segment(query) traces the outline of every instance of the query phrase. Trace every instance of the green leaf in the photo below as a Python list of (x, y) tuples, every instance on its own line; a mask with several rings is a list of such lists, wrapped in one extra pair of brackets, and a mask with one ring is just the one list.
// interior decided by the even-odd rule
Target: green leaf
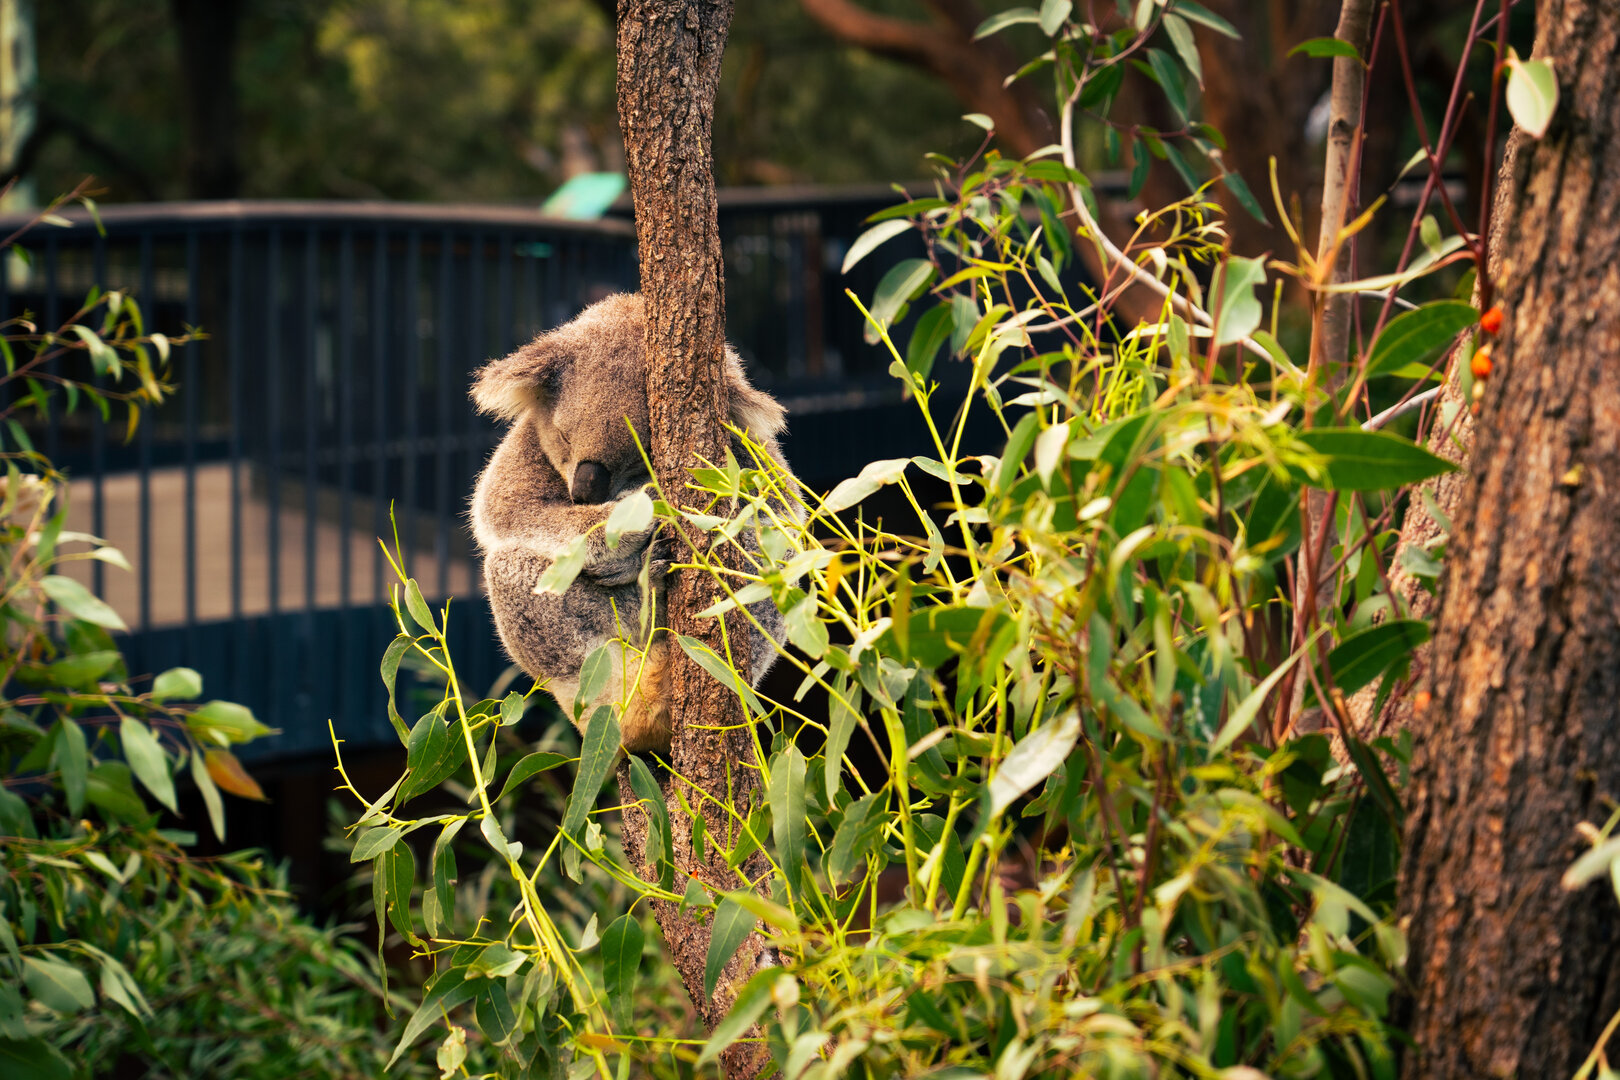
[(406, 651), (412, 647), (412, 639), (409, 635), (401, 634), (394, 639), (386, 649), (381, 662), (381, 676), (388, 692), (388, 717), (396, 732), (402, 745), (408, 745), (410, 731), (403, 718), (398, 712), (396, 704), (396, 682), (399, 666)]
[(134, 823), (145, 821), (151, 814), (135, 792), (132, 775), (128, 766), (121, 761), (106, 761), (98, 764), (91, 769), (86, 781), (86, 799), (107, 814), (127, 822)]
[(1191, 27), (1183, 17), (1172, 12), (1163, 17), (1162, 23), (1178, 55), (1201, 88), (1204, 83), (1200, 56)]
[(190, 768), (193, 780), (203, 798), (209, 817), (211, 826), (218, 840), (223, 843), (225, 839), (226, 826), (222, 796), (207, 767), (206, 757), (200, 753), (193, 753), (191, 757)]
[[(429, 934), (437, 936), (438, 931), (437, 923), (442, 920), (447, 924), (454, 911), (454, 882), (457, 877), (456, 861), (452, 842), (468, 819), (463, 817), (447, 822), (435, 842), (432, 854), (431, 871), (433, 886), (431, 892), (435, 901), (436, 917), (428, 926)], [(424, 896), (424, 917), (428, 912), (428, 902)]]
[(44, 675), (55, 686), (74, 688), (87, 688), (121, 660), (121, 654), (115, 650), (97, 650), (69, 656), (46, 666)]
[(1071, 711), (1056, 719), (1050, 719), (1017, 743), (1002, 762), (988, 785), (990, 813), (992, 817), (1000, 814), (1015, 800), (1044, 780), (1068, 757), (1077, 742), (1080, 728), (1078, 711)]
[(160, 673), (154, 680), (150, 693), (156, 701), (165, 701), (171, 699), (192, 699), (201, 695), (203, 688), (202, 678), (198, 672), (188, 667), (175, 667)]
[(606, 688), (613, 674), (613, 651), (625, 647), (615, 639), (604, 643), (591, 651), (581, 665), (576, 702), (582, 705), (594, 703), (602, 690)]
[(638, 920), (626, 913), (609, 925), (602, 935), (601, 948), (605, 991), (613, 1010), (615, 1021), (621, 1029), (631, 1029), (635, 984), (644, 945), (644, 932)]
[(414, 885), (414, 854), (409, 844), (396, 844), (379, 856), (376, 863), (385, 876), (385, 891), (390, 921), (407, 940), (415, 940), (411, 919), (411, 898)]
[(60, 773), (64, 792), (67, 799), (69, 813), (76, 818), (82, 814), (86, 798), (86, 788), (89, 762), (86, 737), (82, 728), (75, 722), (65, 717), (60, 717), (56, 726), (53, 759)]
[(1264, 259), (1234, 258), (1218, 267), (1210, 295), (1211, 309), (1214, 315), (1213, 340), (1217, 347), (1232, 344), (1250, 336), (1261, 323), (1262, 306), (1254, 294), (1254, 288), (1265, 283)]
[(1429, 625), (1422, 620), (1402, 619), (1384, 622), (1348, 636), (1328, 654), (1327, 662), (1335, 684), (1344, 694), (1348, 695), (1371, 683), (1397, 662), (1411, 655), (1416, 648), (1430, 639)]
[(651, 860), (658, 872), (661, 887), (669, 888), (673, 881), (674, 865), (673, 840), (668, 812), (664, 796), (647, 765), (636, 755), (628, 755), (631, 786), (648, 819), (647, 851), (651, 854)]
[(1072, 0), (1043, 0), (1039, 13), (1039, 24), (1043, 32), (1049, 37), (1056, 36), (1071, 14), (1073, 6)]
[(509, 841), (505, 835), (498, 818), (492, 814), (486, 814), (480, 821), (480, 831), (490, 847), (501, 859), (514, 861), (520, 857), (523, 845), (521, 843)]
[(1507, 62), (1508, 78), (1505, 96), (1506, 104), (1516, 124), (1533, 138), (1540, 139), (1545, 135), (1558, 104), (1559, 89), (1555, 71), (1550, 61), (1543, 59), (1523, 61), (1511, 49)]
[(543, 572), (534, 588), (535, 594), (564, 594), (582, 571), (585, 563), (588, 534), (580, 534), (563, 552), (556, 556)]
[(805, 804), (806, 759), (796, 746), (791, 745), (779, 755), (772, 766), (768, 793), (773, 822), (773, 832), (781, 870), (789, 883), (795, 885), (799, 879), (799, 868), (803, 865), (807, 823)]
[(910, 459), (904, 458), (873, 460), (863, 468), (858, 476), (840, 482), (824, 500), (827, 511), (836, 513), (854, 506), (885, 485), (894, 483), (900, 479)]
[(914, 258), (902, 260), (889, 269), (880, 281), (869, 309), (871, 318), (866, 322), (865, 332), (867, 343), (876, 343), (879, 339), (876, 326), (887, 327), (902, 317), (909, 303), (935, 276), (935, 266), (927, 259)]
[(412, 728), (407, 745), (407, 778), (400, 788), (399, 796), (401, 803), (436, 783), (428, 774), (443, 756), (449, 742), (446, 723), (442, 721), (437, 708), (422, 716)]
[(73, 1074), (72, 1067), (53, 1046), (39, 1038), (16, 1039), (0, 1037), (0, 1074), (11, 1080), (71, 1080)]
[(1215, 14), (1193, 0), (1174, 0), (1171, 6), (1172, 11), (1188, 20), (1205, 26), (1235, 40), (1241, 37), (1238, 31), (1229, 21)]
[(1434, 302), (1401, 314), (1390, 322), (1374, 343), (1367, 365), (1366, 373), (1369, 378), (1393, 373), (1410, 364), (1427, 366), (1465, 330), (1477, 323), (1480, 314), (1473, 305), (1452, 300)]
[(849, 684), (847, 677), (840, 675), (829, 698), (829, 718), (828, 737), (824, 754), (824, 769), (826, 789), (826, 805), (830, 807), (836, 805), (836, 796), (841, 787), (840, 775), (844, 757), (859, 717), (846, 702), (858, 702), (858, 693)]
[(605, 540), (609, 550), (616, 550), (622, 536), (641, 532), (649, 527), (654, 517), (653, 501), (645, 488), (640, 488), (619, 500), (610, 513), (605, 524)]
[(1360, 55), (1354, 45), (1349, 42), (1333, 37), (1317, 37), (1302, 42), (1289, 51), (1288, 57), (1302, 54), (1314, 58), (1346, 57), (1360, 59)]
[(828, 855), (826, 872), (833, 882), (844, 882), (862, 865), (881, 834), (885, 821), (885, 794), (881, 791), (863, 797), (846, 808), (843, 819), (835, 832), (833, 844)]
[(421, 1004), (407, 1022), (404, 1033), (384, 1069), (389, 1070), (408, 1047), (445, 1013), (474, 996), (484, 979), (466, 979), (466, 967), (454, 967), (446, 970), (433, 980)]
[(879, 246), (898, 235), (913, 230), (912, 222), (904, 219), (894, 219), (881, 222), (862, 233), (851, 245), (842, 264), (840, 273), (848, 274), (853, 267)]
[(350, 863), (360, 863), (368, 861), (382, 854), (394, 846), (403, 834), (400, 826), (392, 825), (365, 830), (360, 834), (350, 856)]
[(272, 729), (260, 722), (250, 709), (235, 702), (212, 700), (195, 709), (187, 718), (188, 727), (202, 739), (223, 745), (243, 743), (273, 733)]
[[(993, 609), (963, 605), (926, 607), (912, 611), (908, 623), (908, 649), (905, 659), (930, 668), (942, 667), (955, 657), (969, 651), (976, 641), (982, 644), (994, 639), (1007, 621), (1007, 615)], [(898, 651), (892, 629), (879, 638), (879, 648), (886, 652)]]
[(561, 754), (550, 752), (537, 752), (524, 756), (512, 769), (495, 801), (499, 802), (510, 792), (516, 789), (534, 776), (556, 768), (572, 759)]
[(814, 595), (809, 595), (789, 609), (784, 618), (789, 640), (813, 659), (820, 659), (827, 651), (830, 641), (829, 632), (826, 625), (818, 617), (819, 608)]
[(1267, 697), (1299, 658), (1304, 654), (1300, 651), (1296, 651), (1274, 669), (1260, 684), (1237, 708), (1232, 710), (1210, 747), (1212, 757), (1222, 752), (1253, 724)]
[(34, 999), (59, 1013), (70, 1014), (93, 1007), (95, 1003), (95, 995), (87, 979), (77, 968), (57, 960), (45, 957), (24, 956), (22, 978)]
[(942, 345), (950, 338), (952, 330), (952, 308), (948, 305), (940, 304), (920, 316), (911, 334), (906, 351), (906, 366), (918, 383), (925, 385)]
[(1561, 887), (1568, 892), (1582, 888), (1601, 877), (1611, 875), (1613, 866), (1620, 857), (1620, 837), (1610, 837), (1582, 854), (1566, 871), (1561, 880)]
[(712, 998), (717, 983), (724, 969), (743, 942), (755, 929), (756, 917), (728, 896), (719, 903), (711, 927), (712, 934), (705, 965), (705, 993)]
[(1224, 172), (1221, 178), (1245, 211), (1262, 224), (1269, 224), (1268, 219), (1251, 190), (1241, 175), (1236, 172)]
[(696, 1065), (699, 1070), (708, 1063), (717, 1060), (722, 1052), (751, 1028), (764, 1013), (771, 1001), (773, 986), (782, 973), (778, 967), (767, 967), (756, 972), (740, 991), (727, 1015), (716, 1027), (703, 1047)]
[(432, 634), (437, 632), (437, 626), (432, 613), (424, 598), (418, 583), (413, 579), (407, 579), (405, 588), (407, 609), (415, 622), (425, 631)]
[(1440, 458), (1409, 440), (1385, 431), (1365, 431), (1359, 428), (1312, 428), (1298, 433), (1298, 439), (1312, 450), (1326, 458), (1325, 477), (1308, 481), (1314, 486), (1335, 490), (1373, 491), (1393, 489), (1456, 470), (1457, 466)]
[(1147, 53), (1149, 66), (1155, 79), (1164, 91), (1167, 99), (1181, 122), (1185, 124), (1188, 114), (1188, 102), (1180, 73), (1171, 57), (1160, 49), (1148, 49)]
[(584, 825), (620, 749), (621, 737), (620, 725), (611, 708), (604, 706), (596, 709), (587, 724), (575, 782), (560, 825), (561, 831), (583, 846), (584, 840)]
[(40, 588), (60, 610), (71, 617), (112, 630), (128, 631), (128, 627), (112, 608), (94, 595), (83, 585), (67, 576), (50, 575), (40, 579)]
[(976, 41), (992, 35), (1012, 25), (1039, 23), (1040, 17), (1034, 8), (1026, 7), (1015, 7), (992, 15), (984, 20), (975, 31), (973, 38)]
[(126, 760), (134, 774), (159, 802), (172, 812), (177, 812), (177, 801), (167, 756), (158, 741), (143, 723), (127, 716), (120, 724), (120, 738)]
[(720, 683), (733, 689), (742, 699), (751, 712), (762, 718), (767, 715), (767, 710), (749, 685), (727, 663), (700, 640), (680, 634), (677, 639), (684, 653)]

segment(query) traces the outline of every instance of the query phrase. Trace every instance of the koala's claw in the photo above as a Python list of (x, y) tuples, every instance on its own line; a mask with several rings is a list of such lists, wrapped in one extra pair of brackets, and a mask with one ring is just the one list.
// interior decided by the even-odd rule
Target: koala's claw
[(638, 579), (640, 572), (640, 560), (627, 561), (615, 560), (615, 562), (594, 568), (588, 568), (585, 572), (595, 583), (608, 587), (613, 587), (631, 584)]

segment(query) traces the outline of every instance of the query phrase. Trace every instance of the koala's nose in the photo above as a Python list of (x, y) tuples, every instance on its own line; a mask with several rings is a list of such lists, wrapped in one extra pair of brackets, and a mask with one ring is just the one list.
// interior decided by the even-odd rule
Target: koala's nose
[(607, 501), (610, 489), (610, 474), (603, 465), (592, 461), (584, 461), (575, 466), (570, 491), (572, 501), (577, 504), (595, 504)]

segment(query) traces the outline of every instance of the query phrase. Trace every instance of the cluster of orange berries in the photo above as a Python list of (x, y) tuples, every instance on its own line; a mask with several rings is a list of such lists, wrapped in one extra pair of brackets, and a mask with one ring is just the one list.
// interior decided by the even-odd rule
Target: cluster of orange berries
[[(1471, 396), (1473, 401), (1472, 411), (1477, 412), (1485, 391), (1485, 384), (1491, 376), (1494, 366), (1492, 356), (1492, 344), (1487, 342), (1476, 351), (1471, 360), (1470, 367), (1474, 380)], [(1504, 312), (1498, 304), (1486, 311), (1480, 318), (1480, 326), (1485, 333), (1494, 337), (1501, 330), (1504, 320)]]

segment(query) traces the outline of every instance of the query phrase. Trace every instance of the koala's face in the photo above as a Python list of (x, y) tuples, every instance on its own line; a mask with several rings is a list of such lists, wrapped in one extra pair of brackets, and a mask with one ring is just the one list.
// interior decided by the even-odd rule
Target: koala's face
[(604, 503), (651, 479), (629, 428), (632, 424), (644, 447), (649, 430), (642, 343), (639, 332), (625, 354), (607, 355), (600, 349), (572, 355), (549, 368), (537, 389), (535, 406), (530, 417), (541, 449), (566, 484), (574, 504)]

